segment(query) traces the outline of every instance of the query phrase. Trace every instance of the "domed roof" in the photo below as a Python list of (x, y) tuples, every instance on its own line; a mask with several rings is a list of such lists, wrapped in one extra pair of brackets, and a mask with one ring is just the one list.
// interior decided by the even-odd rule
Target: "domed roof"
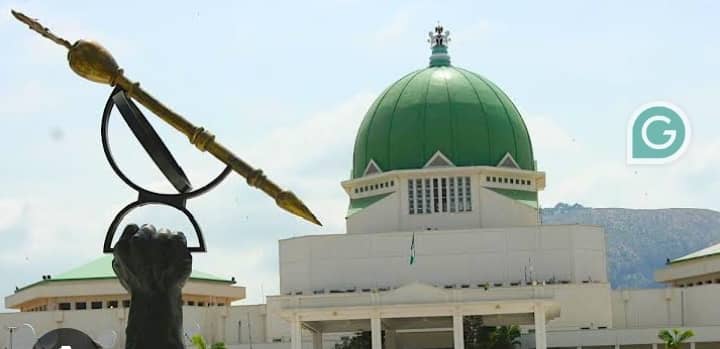
[(508, 152), (522, 169), (535, 170), (534, 158), (529, 133), (518, 110), (503, 91), (484, 77), (464, 69), (451, 66), (446, 49), (447, 32), (443, 34), (440, 26), (440, 33), (430, 36), (434, 41), (430, 67), (410, 73), (388, 87), (372, 104), (362, 122), (355, 141), (352, 178), (362, 177), (371, 160), (383, 171), (422, 168), (436, 152), (441, 151), (455, 166), (496, 166)]

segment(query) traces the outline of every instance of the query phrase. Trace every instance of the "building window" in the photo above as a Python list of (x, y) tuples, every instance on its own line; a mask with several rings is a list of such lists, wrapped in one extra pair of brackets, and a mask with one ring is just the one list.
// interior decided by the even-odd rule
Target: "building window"
[(464, 196), (464, 182), (462, 177), (456, 177), (458, 195), (457, 193), (458, 199), (458, 210), (459, 212), (463, 212), (465, 211)]
[(445, 212), (467, 212), (472, 211), (472, 195), (470, 177), (436, 177), (438, 178), (408, 179), (408, 210), (409, 214), (425, 214)]
[(394, 180), (391, 180), (390, 182), (390, 186), (394, 186)]
[(107, 304), (107, 308), (117, 308), (118, 306), (118, 301), (114, 300), (115, 301), (108, 301)]
[(102, 309), (102, 304), (104, 304), (100, 301), (93, 301), (95, 302), (91, 302), (91, 309)]
[(197, 306), (198, 305), (200, 307), (204, 307), (205, 305), (205, 303), (203, 302), (198, 302)]
[(423, 205), (422, 190), (422, 180), (420, 179), (416, 179), (415, 181), (416, 205), (416, 209), (418, 214), (422, 214), (424, 209)]
[(87, 309), (87, 303), (85, 302), (76, 302), (75, 305), (75, 309), (78, 310), (83, 310)]
[(465, 194), (466, 206), (465, 204), (466, 211), (472, 211), (471, 196), (471, 186), (470, 177), (465, 177)]
[(58, 309), (61, 310), (71, 310), (71, 304), (68, 302), (58, 303)]
[(455, 178), (450, 176), (449, 181), (449, 194), (450, 212), (452, 213), (456, 212), (456, 203), (455, 182)]
[(439, 195), (439, 191), (438, 178), (433, 178), (432, 181), (433, 204), (433, 211), (431, 212), (436, 212), (434, 213), (440, 212), (439, 205), (440, 199)]
[(431, 180), (429, 179), (425, 179), (424, 182), (425, 185), (424, 196), (426, 207), (425, 213), (428, 214), (432, 213), (432, 195)]
[(414, 189), (413, 185), (414, 181), (412, 179), (408, 180), (408, 194), (409, 210), (409, 214), (415, 214), (414, 200)]
[(123, 300), (122, 303), (123, 308), (130, 308), (131, 303), (130, 300)]
[(447, 178), (441, 178), (441, 202), (442, 212), (447, 212)]
[(187, 304), (189, 306), (194, 306), (195, 304), (195, 302), (193, 301), (188, 301)]

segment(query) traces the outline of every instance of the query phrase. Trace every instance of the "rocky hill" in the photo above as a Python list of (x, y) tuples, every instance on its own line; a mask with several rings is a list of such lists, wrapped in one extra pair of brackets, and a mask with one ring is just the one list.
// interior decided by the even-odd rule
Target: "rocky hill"
[(606, 233), (609, 275), (613, 288), (657, 287), (661, 285), (654, 282), (653, 274), (656, 269), (664, 265), (667, 258), (673, 259), (720, 242), (720, 212), (703, 209), (689, 209), (681, 208), (657, 209), (591, 208), (580, 205), (560, 203), (554, 207), (542, 209), (543, 224), (590, 224), (604, 226)]

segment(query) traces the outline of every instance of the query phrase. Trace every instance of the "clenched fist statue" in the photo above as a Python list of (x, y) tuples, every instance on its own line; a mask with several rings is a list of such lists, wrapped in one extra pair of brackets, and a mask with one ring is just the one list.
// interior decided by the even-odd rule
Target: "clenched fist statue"
[(113, 269), (123, 286), (131, 294), (131, 304), (126, 333), (126, 349), (177, 349), (184, 348), (182, 333), (182, 302), (181, 291), (192, 270), (192, 257), (188, 249), (185, 236), (181, 233), (176, 234), (162, 229), (158, 231), (151, 225), (139, 226), (132, 224), (127, 226), (114, 248)]

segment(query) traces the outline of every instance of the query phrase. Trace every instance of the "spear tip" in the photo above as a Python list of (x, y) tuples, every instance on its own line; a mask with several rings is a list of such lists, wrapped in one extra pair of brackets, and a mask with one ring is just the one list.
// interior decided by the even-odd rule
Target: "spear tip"
[(11, 13), (16, 19), (25, 24), (32, 30), (56, 43), (69, 49), (73, 46), (68, 41), (51, 33), (49, 29), (41, 25), (37, 20), (38, 19), (33, 19), (18, 11), (11, 9)]

